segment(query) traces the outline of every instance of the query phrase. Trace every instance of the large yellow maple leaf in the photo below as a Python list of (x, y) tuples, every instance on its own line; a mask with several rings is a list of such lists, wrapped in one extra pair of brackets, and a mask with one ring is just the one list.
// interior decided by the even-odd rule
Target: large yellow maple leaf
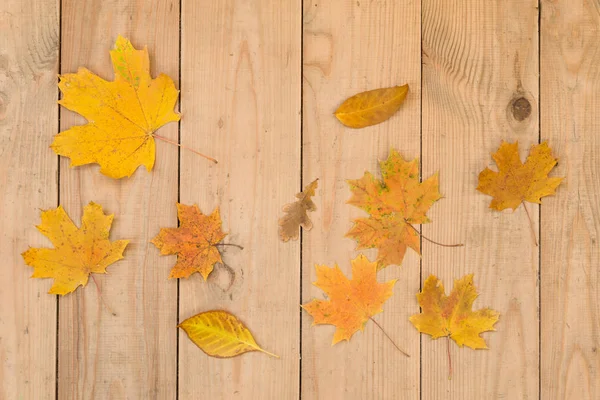
[(393, 280), (383, 283), (379, 283), (376, 278), (377, 262), (371, 262), (362, 254), (352, 261), (352, 280), (347, 279), (337, 265), (332, 268), (322, 265), (316, 265), (317, 281), (313, 284), (327, 293), (329, 300), (314, 300), (301, 306), (314, 318), (314, 324), (329, 324), (338, 327), (333, 337), (333, 344), (343, 340), (349, 340), (353, 334), (359, 330), (363, 330), (366, 323), (373, 316), (383, 311), (382, 306), (393, 295), (393, 286), (397, 280)]
[(212, 271), (215, 263), (223, 263), (221, 256), (216, 246), (226, 235), (221, 229), (222, 224), (218, 206), (211, 215), (203, 215), (197, 205), (189, 206), (177, 203), (177, 207), (180, 224), (179, 228), (162, 228), (159, 233), (151, 242), (160, 250), (162, 255), (178, 254), (177, 264), (171, 270), (169, 278), (189, 278), (194, 272), (199, 272), (205, 280)]
[(563, 178), (549, 178), (548, 174), (558, 162), (553, 156), (547, 142), (532, 145), (525, 163), (521, 162), (518, 149), (518, 142), (512, 143), (503, 142), (498, 150), (492, 156), (498, 167), (498, 173), (487, 168), (479, 174), (479, 183), (477, 190), (493, 197), (489, 207), (499, 211), (509, 208), (515, 209), (524, 201), (541, 204), (541, 197), (552, 195), (560, 184)]
[(99, 164), (101, 173), (116, 179), (132, 175), (139, 165), (144, 165), (149, 172), (154, 165), (155, 155), (154, 132), (166, 123), (179, 120), (180, 116), (173, 111), (178, 95), (172, 79), (165, 74), (161, 74), (153, 80), (149, 71), (149, 58), (147, 49), (136, 50), (128, 39), (118, 36), (114, 49), (110, 53), (115, 75), (115, 81), (106, 81), (84, 68), (80, 68), (76, 74), (66, 74), (60, 76), (59, 88), (64, 96), (58, 103), (68, 109), (78, 113), (87, 119), (88, 123), (82, 126), (75, 126), (57, 135), (50, 147), (58, 154), (71, 159), (71, 166), (77, 166), (93, 163)]
[(388, 159), (380, 162), (383, 180), (379, 180), (367, 171), (361, 179), (348, 181), (352, 194), (348, 203), (360, 208), (370, 214), (370, 218), (361, 218), (354, 220), (354, 225), (346, 236), (355, 239), (358, 243), (357, 249), (378, 248), (378, 256), (377, 260), (380, 269), (393, 264), (401, 264), (408, 246), (420, 254), (420, 245), (419, 234), (412, 224), (422, 224), (430, 222), (426, 213), (433, 203), (440, 199), (438, 173), (421, 183), (419, 179), (419, 160), (405, 161), (393, 148)]
[(433, 339), (448, 337), (454, 340), (460, 347), (464, 345), (474, 349), (484, 349), (488, 347), (480, 334), (484, 332), (496, 330), (492, 328), (499, 318), (499, 313), (489, 308), (472, 311), (472, 305), (478, 295), (473, 282), (473, 273), (453, 282), (454, 286), (450, 295), (446, 296), (443, 284), (438, 278), (432, 275), (427, 278), (421, 291), (416, 297), (423, 312), (411, 316), (410, 320), (420, 332), (431, 335)]
[(106, 273), (107, 266), (123, 258), (122, 254), (129, 241), (121, 240), (110, 242), (109, 233), (113, 219), (113, 215), (105, 215), (100, 205), (91, 202), (84, 208), (81, 227), (77, 228), (61, 206), (52, 210), (43, 211), (41, 215), (41, 224), (37, 227), (40, 232), (50, 239), (55, 248), (31, 248), (22, 254), (26, 264), (34, 268), (33, 278), (54, 278), (54, 282), (49, 292), (51, 294), (65, 295), (76, 290), (78, 286), (86, 286), (90, 273)]

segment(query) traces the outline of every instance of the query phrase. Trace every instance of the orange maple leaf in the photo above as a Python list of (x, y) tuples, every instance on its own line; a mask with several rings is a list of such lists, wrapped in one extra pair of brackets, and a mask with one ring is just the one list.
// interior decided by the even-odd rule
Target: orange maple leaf
[(452, 339), (461, 347), (465, 345), (474, 349), (483, 349), (487, 348), (485, 341), (479, 335), (483, 332), (496, 330), (492, 328), (499, 318), (499, 313), (489, 308), (472, 311), (472, 305), (478, 295), (473, 282), (473, 273), (453, 282), (454, 286), (450, 295), (446, 296), (443, 284), (438, 278), (432, 275), (428, 277), (424, 284), (422, 291), (416, 297), (423, 312), (411, 316), (410, 320), (419, 332), (431, 335), (434, 340), (440, 337), (448, 337)]
[(541, 204), (541, 197), (552, 195), (560, 184), (563, 178), (549, 178), (548, 174), (558, 162), (553, 156), (547, 142), (532, 145), (528, 156), (524, 165), (520, 160), (518, 148), (518, 142), (510, 143), (503, 142), (498, 150), (492, 156), (500, 171), (496, 172), (487, 168), (479, 174), (479, 183), (477, 190), (493, 197), (489, 207), (499, 211), (509, 208), (515, 209), (525, 201)]
[(393, 286), (397, 280), (392, 280), (385, 283), (378, 283), (376, 277), (377, 263), (370, 261), (362, 254), (352, 261), (352, 280), (347, 279), (336, 264), (333, 269), (323, 265), (316, 265), (317, 281), (312, 283), (327, 293), (329, 300), (314, 300), (301, 306), (315, 319), (313, 324), (328, 324), (337, 326), (332, 345), (343, 340), (349, 340), (353, 334), (359, 330), (364, 330), (365, 323), (373, 316), (383, 311), (381, 306), (393, 295)]
[(54, 249), (48, 248), (31, 248), (22, 254), (26, 264), (34, 268), (33, 278), (55, 278), (49, 293), (54, 294), (64, 295), (74, 291), (79, 287), (87, 284), (89, 276), (93, 273), (104, 274), (109, 265), (123, 258), (122, 254), (129, 241), (127, 240), (109, 241), (109, 233), (113, 219), (113, 215), (105, 215), (100, 205), (90, 202), (84, 209), (80, 229), (75, 225), (61, 206), (55, 209), (43, 211), (41, 215), (42, 223), (36, 228), (52, 242)]
[(171, 270), (169, 278), (189, 278), (194, 272), (199, 272), (205, 280), (212, 271), (215, 263), (223, 263), (221, 256), (216, 246), (227, 234), (222, 232), (221, 228), (222, 224), (218, 206), (211, 215), (203, 215), (197, 205), (189, 206), (177, 203), (177, 207), (180, 226), (176, 228), (162, 228), (159, 233), (151, 242), (160, 250), (162, 255), (178, 254), (177, 264)]
[(422, 224), (430, 222), (426, 213), (433, 203), (441, 198), (437, 173), (420, 184), (419, 179), (419, 165), (417, 159), (407, 162), (399, 155), (397, 151), (392, 149), (388, 159), (380, 162), (383, 180), (376, 179), (370, 172), (366, 172), (361, 179), (348, 181), (353, 195), (348, 203), (360, 208), (370, 214), (370, 218), (361, 218), (354, 220), (354, 225), (346, 236), (355, 239), (358, 243), (357, 249), (378, 248), (378, 256), (377, 261), (380, 269), (392, 264), (401, 264), (408, 246), (420, 254), (420, 243), (418, 230), (411, 224)]

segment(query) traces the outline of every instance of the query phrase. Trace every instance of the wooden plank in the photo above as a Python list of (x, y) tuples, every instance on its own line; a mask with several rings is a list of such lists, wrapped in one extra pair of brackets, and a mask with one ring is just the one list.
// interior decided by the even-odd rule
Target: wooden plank
[[(423, 0), (423, 178), (440, 170), (440, 189), (444, 197), (430, 212), (432, 223), (423, 227), (424, 235), (442, 243), (465, 243), (463, 248), (446, 248), (423, 243), (423, 279), (433, 273), (442, 279), (447, 292), (451, 290), (454, 280), (472, 272), (479, 295), (474, 308), (490, 307), (502, 313), (495, 333), (483, 334), (490, 350), (461, 349), (449, 343), (454, 370), (453, 379), (448, 381), (447, 340), (432, 341), (427, 335), (422, 337), (422, 399), (531, 399), (538, 398), (538, 256), (540, 249), (534, 243), (524, 207), (500, 212), (489, 209), (491, 198), (477, 191), (478, 173), (486, 167), (497, 169), (490, 155), (503, 141), (519, 141), (522, 160), (527, 155), (530, 145), (538, 142), (538, 0), (514, 0), (490, 3), (473, 0), (446, 2)], [(538, 206), (526, 204), (537, 232), (538, 232)], [(530, 113), (519, 114), (515, 101), (522, 98), (519, 103), (531, 105)]]
[(566, 177), (555, 196), (544, 200), (541, 210), (542, 236), (541, 305), (541, 375), (542, 399), (600, 399), (600, 274), (597, 269), (600, 264), (599, 230), (600, 222), (600, 197), (597, 192), (600, 181), (600, 117), (596, 111), (600, 106), (600, 52), (598, 46), (600, 39), (600, 3), (581, 0), (571, 1), (559, 1), (542, 3), (541, 46), (541, 137), (548, 141), (560, 161), (553, 175)]
[(219, 205), (225, 233), (229, 233), (224, 242), (244, 246), (243, 251), (231, 246), (223, 248), (223, 259), (232, 272), (219, 265), (206, 282), (198, 275), (180, 281), (180, 321), (205, 310), (222, 309), (232, 312), (248, 325), (260, 345), (282, 357), (278, 361), (260, 353), (252, 353), (231, 359), (209, 358), (180, 331), (179, 399), (197, 399), (199, 395), (213, 399), (297, 398), (299, 389), (299, 242), (280, 243), (277, 232), (281, 206), (292, 199), (300, 186), (300, 31), (301, 10), (299, 3), (270, 0), (239, 0), (205, 1), (183, 0), (182, 12), (182, 106), (181, 139), (183, 144), (218, 159), (220, 164), (215, 165), (188, 151), (181, 151), (181, 203), (197, 204), (204, 213), (209, 213)]
[[(314, 228), (303, 236), (302, 301), (306, 304), (312, 297), (323, 298), (323, 292), (311, 284), (316, 280), (315, 264), (338, 265), (348, 277), (351, 271), (350, 261), (361, 252), (355, 251), (356, 242), (344, 237), (352, 225), (351, 220), (366, 215), (359, 209), (346, 204), (351, 195), (346, 180), (360, 178), (367, 169), (380, 177), (378, 161), (387, 158), (391, 148), (395, 148), (407, 159), (420, 158), (420, 45), (420, 2), (405, 0), (383, 2), (361, 1), (346, 2), (304, 0), (303, 137), (303, 179), (305, 183), (320, 178), (316, 201), (318, 211), (313, 214)], [(390, 266), (377, 274), (380, 282), (398, 278), (393, 296), (384, 306), (384, 312), (374, 317), (391, 337), (413, 357), (407, 358), (398, 352), (378, 328), (369, 321), (363, 333), (356, 333), (351, 341), (331, 345), (334, 326), (312, 326), (312, 318), (305, 312), (302, 317), (302, 397), (308, 399), (350, 398), (355, 399), (416, 399), (419, 395), (419, 337), (407, 318), (419, 310), (414, 296), (419, 287), (419, 256), (414, 252), (408, 251), (402, 266)], [(332, 114), (345, 98), (362, 91), (397, 85), (409, 83), (410, 91), (399, 113), (385, 123), (360, 130), (352, 130), (341, 125)], [(376, 256), (376, 250), (362, 251), (373, 261)]]
[(3, 260), (0, 275), (4, 287), (0, 291), (0, 399), (29, 399), (53, 396), (55, 389), (56, 325), (56, 297), (47, 293), (51, 285), (51, 280), (31, 279), (32, 269), (24, 264), (21, 254), (29, 247), (51, 247), (50, 243), (34, 227), (40, 223), (40, 209), (56, 208), (58, 191), (56, 182), (57, 158), (48, 147), (57, 129), (58, 115), (56, 77), (58, 70), (59, 28), (59, 5), (57, 0), (40, 0), (25, 2), (10, 0), (0, 2), (0, 188), (0, 252)]
[[(108, 268), (109, 274), (96, 277), (105, 302), (115, 311), (114, 317), (103, 304), (93, 282), (60, 300), (59, 353), (59, 398), (89, 399), (94, 398), (138, 398), (151, 399), (176, 398), (177, 343), (176, 338), (177, 310), (177, 283), (167, 280), (171, 260), (160, 256), (158, 250), (148, 242), (162, 227), (176, 224), (177, 177), (178, 169), (177, 147), (159, 141), (156, 147), (156, 162), (151, 173), (142, 167), (130, 178), (114, 180), (100, 174), (98, 165), (68, 169), (69, 160), (61, 159), (61, 203), (75, 221), (79, 221), (83, 206), (92, 201), (102, 204), (106, 213), (114, 213), (115, 218), (111, 232), (111, 239), (131, 239), (124, 258)], [(104, 2), (100, 0), (62, 0), (62, 73), (74, 72), (82, 65), (108, 80), (114, 77), (108, 51), (112, 49), (118, 33), (128, 37), (137, 48), (148, 46), (153, 77), (162, 71), (177, 81), (179, 69), (179, 2), (168, 0)], [(83, 118), (62, 109), (61, 130), (84, 122)], [(177, 141), (178, 124), (170, 124), (160, 129), (159, 134)]]

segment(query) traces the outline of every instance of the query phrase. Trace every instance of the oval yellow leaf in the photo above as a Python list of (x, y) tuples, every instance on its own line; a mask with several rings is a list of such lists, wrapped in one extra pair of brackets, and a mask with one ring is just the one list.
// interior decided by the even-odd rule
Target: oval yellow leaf
[(336, 110), (335, 115), (340, 122), (346, 126), (353, 128), (361, 128), (381, 123), (388, 119), (397, 111), (404, 100), (408, 92), (409, 86), (405, 84), (406, 85), (372, 90), (357, 94), (349, 98)]
[(228, 358), (237, 356), (247, 352), (259, 351), (274, 357), (279, 358), (279, 356), (266, 351), (257, 344), (251, 333), (241, 321), (235, 316), (225, 311), (219, 310), (215, 310), (198, 314), (185, 320), (179, 325), (187, 334), (190, 339), (202, 350), (208, 355), (219, 358)]

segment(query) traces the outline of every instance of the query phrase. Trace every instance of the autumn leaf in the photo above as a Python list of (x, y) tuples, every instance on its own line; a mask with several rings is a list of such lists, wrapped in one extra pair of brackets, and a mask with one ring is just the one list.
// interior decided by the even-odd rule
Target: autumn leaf
[(202, 350), (208, 355), (219, 358), (228, 358), (237, 356), (247, 352), (259, 351), (274, 357), (279, 358), (278, 356), (262, 349), (256, 342), (252, 334), (244, 324), (235, 316), (225, 311), (217, 310), (198, 314), (185, 320), (179, 325), (187, 334), (190, 339)]
[(403, 102), (408, 92), (409, 87), (406, 85), (372, 90), (357, 94), (345, 100), (335, 112), (335, 115), (341, 123), (351, 128), (362, 128), (383, 122), (391, 117), (399, 108)]
[(524, 164), (520, 161), (518, 142), (512, 143), (502, 142), (500, 148), (492, 156), (498, 167), (498, 173), (487, 168), (479, 174), (479, 184), (476, 190), (493, 197), (489, 207), (499, 211), (509, 208), (515, 209), (522, 203), (528, 218), (534, 243), (538, 245), (532, 219), (524, 202), (536, 203), (541, 204), (541, 197), (553, 195), (564, 178), (549, 178), (548, 174), (557, 163), (547, 143), (535, 144), (531, 146), (530, 152)]
[(332, 268), (322, 265), (316, 265), (317, 282), (312, 283), (328, 295), (329, 300), (314, 300), (301, 306), (315, 319), (313, 325), (320, 324), (327, 324), (336, 326), (337, 328), (333, 337), (333, 345), (343, 340), (349, 340), (355, 332), (364, 330), (365, 324), (375, 315), (383, 311), (382, 306), (393, 295), (393, 286), (397, 280), (392, 280), (385, 283), (379, 283), (376, 277), (377, 263), (370, 261), (362, 254), (352, 261), (352, 280), (347, 279), (337, 265)]
[(105, 215), (100, 205), (91, 202), (84, 207), (81, 228), (77, 228), (61, 206), (55, 209), (42, 211), (41, 216), (42, 223), (37, 226), (38, 230), (52, 242), (55, 248), (31, 248), (22, 254), (26, 264), (34, 268), (33, 278), (55, 278), (49, 293), (54, 294), (64, 295), (74, 291), (80, 286), (85, 286), (91, 273), (104, 274), (109, 265), (123, 258), (122, 254), (129, 241), (121, 240), (110, 242), (109, 233), (113, 219), (113, 215)]
[[(370, 172), (366, 172), (361, 179), (348, 181), (352, 194), (348, 203), (362, 209), (370, 214), (370, 218), (361, 218), (354, 220), (354, 225), (346, 236), (356, 240), (358, 244), (357, 249), (378, 248), (378, 256), (377, 261), (380, 269), (393, 264), (400, 265), (403, 259), (408, 246), (420, 254), (420, 246), (419, 233), (413, 224), (424, 224), (430, 222), (426, 214), (429, 208), (440, 198), (438, 177), (437, 173), (423, 182), (419, 182), (419, 167), (418, 160), (405, 161), (393, 148), (388, 159), (380, 162), (383, 180), (376, 179)], [(461, 245), (442, 245), (452, 247)]]
[(59, 103), (68, 109), (80, 114), (87, 119), (88, 123), (82, 126), (75, 126), (56, 135), (51, 147), (57, 154), (70, 158), (72, 167), (93, 163), (99, 164), (101, 173), (116, 179), (132, 175), (139, 165), (144, 165), (149, 172), (152, 168), (155, 160), (155, 138), (178, 144), (155, 133), (158, 128), (170, 122), (179, 121), (180, 116), (173, 110), (177, 100), (178, 92), (171, 78), (163, 74), (152, 80), (149, 71), (149, 58), (147, 49), (137, 50), (133, 47), (129, 40), (119, 36), (116, 42), (115, 49), (110, 52), (115, 76), (115, 81), (106, 81), (84, 68), (80, 68), (76, 74), (66, 74), (60, 76), (59, 88), (63, 95)]
[(552, 195), (560, 184), (563, 178), (549, 178), (548, 174), (557, 163), (547, 143), (535, 144), (531, 146), (530, 152), (524, 164), (520, 161), (518, 146), (518, 142), (512, 143), (502, 142), (500, 148), (492, 156), (498, 167), (498, 173), (487, 168), (479, 174), (479, 184), (476, 190), (493, 197), (489, 207), (499, 211), (509, 208), (515, 209), (525, 201), (541, 204), (541, 197)]
[(202, 214), (197, 205), (189, 206), (177, 203), (179, 228), (162, 228), (157, 236), (150, 241), (161, 250), (162, 255), (178, 254), (177, 264), (172, 268), (169, 278), (189, 278), (194, 272), (199, 272), (205, 280), (212, 271), (215, 263), (223, 262), (217, 246), (227, 234), (222, 232), (221, 228), (222, 224), (218, 206), (210, 216)]
[(423, 312), (411, 316), (410, 320), (419, 332), (431, 335), (434, 340), (443, 337), (448, 337), (454, 340), (460, 348), (464, 345), (474, 349), (486, 349), (487, 345), (480, 334), (487, 331), (494, 331), (493, 325), (499, 320), (499, 313), (489, 308), (472, 311), (472, 305), (478, 295), (473, 282), (473, 273), (453, 282), (454, 286), (450, 295), (446, 296), (442, 282), (437, 277), (430, 275), (426, 280), (422, 290), (416, 297)]
[(302, 192), (295, 195), (299, 199), (293, 203), (286, 204), (283, 208), (285, 214), (279, 221), (279, 234), (282, 241), (286, 242), (290, 240), (297, 240), (299, 236), (299, 229), (301, 227), (308, 231), (308, 230), (312, 229), (312, 223), (308, 216), (307, 212), (316, 210), (316, 206), (312, 200), (312, 198), (318, 185), (318, 179), (316, 179), (306, 186)]

